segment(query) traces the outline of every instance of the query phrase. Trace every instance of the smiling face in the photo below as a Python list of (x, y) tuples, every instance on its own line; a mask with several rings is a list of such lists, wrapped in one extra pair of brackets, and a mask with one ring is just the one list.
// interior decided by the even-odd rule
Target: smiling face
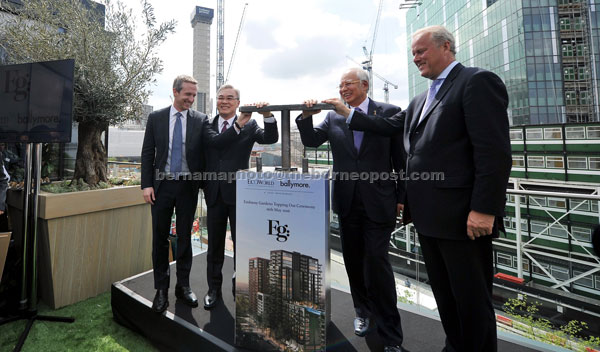
[(341, 77), (340, 84), (339, 92), (342, 99), (352, 107), (356, 107), (366, 99), (369, 87), (368, 82), (360, 80), (356, 72), (352, 71), (348, 71)]
[(219, 116), (225, 119), (228, 119), (234, 116), (240, 104), (239, 98), (235, 90), (231, 88), (227, 88), (219, 90), (217, 98), (217, 107), (219, 112)]
[(442, 71), (451, 63), (454, 61), (454, 55), (450, 50), (450, 43), (446, 41), (442, 44), (436, 43), (431, 37), (431, 33), (424, 33), (413, 37), (412, 47), (413, 61), (420, 72), (421, 76), (431, 79), (437, 78)]
[(197, 94), (197, 85), (189, 82), (183, 82), (182, 89), (178, 92), (173, 88), (174, 99), (173, 106), (179, 111), (187, 110), (191, 108)]

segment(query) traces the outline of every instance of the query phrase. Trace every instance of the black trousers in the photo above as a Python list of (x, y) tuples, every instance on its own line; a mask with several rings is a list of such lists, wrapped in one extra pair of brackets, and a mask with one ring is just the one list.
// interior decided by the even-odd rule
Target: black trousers
[[(220, 290), (222, 285), (223, 280), (222, 269), (224, 261), (224, 256), (227, 222), (229, 218), (232, 239), (234, 244), (235, 251), (236, 226), (236, 209), (235, 205), (229, 205), (224, 202), (219, 191), (216, 202), (213, 206), (208, 206), (207, 211), (208, 250), (207, 251), (207, 278), (209, 289)], [(235, 259), (234, 261), (234, 271), (235, 269)]]
[(438, 309), (446, 335), (446, 350), (450, 352), (457, 351), (488, 351), (493, 352), (497, 351), (497, 338), (495, 314), (492, 303), (493, 267), (492, 236), (481, 237), (475, 240), (452, 240), (435, 238), (419, 234), (419, 239), (431, 287), (437, 303)]
[(395, 222), (385, 223), (372, 222), (367, 216), (358, 187), (354, 195), (350, 214), (340, 218), (342, 251), (346, 270), (349, 280), (352, 298), (357, 316), (367, 318), (375, 319), (379, 334), (386, 345), (401, 345), (403, 340), (400, 316), (397, 309), (397, 297), (393, 272), (391, 265), (388, 258), (389, 243)]
[(154, 283), (155, 289), (168, 289), (170, 280), (170, 274), (168, 257), (169, 244), (168, 240), (171, 224), (171, 218), (175, 208), (176, 218), (177, 250), (175, 254), (177, 282), (181, 286), (189, 286), (189, 277), (192, 264), (191, 231), (198, 198), (198, 191), (194, 181), (164, 180), (155, 195), (155, 204), (151, 206), (153, 234), (152, 256), (154, 272)]

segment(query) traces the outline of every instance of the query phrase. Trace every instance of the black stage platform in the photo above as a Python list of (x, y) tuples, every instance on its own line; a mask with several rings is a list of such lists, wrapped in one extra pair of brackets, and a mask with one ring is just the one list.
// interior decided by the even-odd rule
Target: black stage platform
[[(112, 284), (111, 300), (114, 319), (121, 324), (139, 332), (161, 350), (166, 351), (248, 351), (234, 346), (235, 307), (231, 291), (231, 277), (233, 270), (233, 259), (226, 256), (224, 272), (223, 301), (210, 311), (206, 311), (201, 305), (197, 308), (192, 308), (176, 301), (174, 294), (175, 278), (175, 266), (171, 268), (171, 288), (169, 292), (169, 306), (166, 314), (156, 314), (151, 309), (154, 293), (152, 271), (147, 272)], [(364, 339), (353, 334), (353, 308), (350, 294), (336, 289), (331, 289), (331, 323), (327, 329), (327, 351), (383, 351), (376, 331), (371, 331)], [(401, 309), (400, 311), (405, 339), (404, 347), (411, 351), (442, 351), (445, 337), (440, 321)], [(207, 290), (206, 278), (206, 253), (195, 255), (192, 269), (191, 286), (201, 302)], [(540, 350), (537, 346), (533, 349), (499, 339), (499, 351), (508, 352), (531, 351)]]

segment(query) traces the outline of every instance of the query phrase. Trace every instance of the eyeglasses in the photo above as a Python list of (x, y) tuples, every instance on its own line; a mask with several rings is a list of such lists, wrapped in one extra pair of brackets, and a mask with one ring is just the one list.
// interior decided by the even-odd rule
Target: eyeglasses
[(222, 101), (229, 101), (238, 100), (238, 98), (231, 96), (219, 96), (218, 95), (217, 100)]
[(356, 79), (358, 80), (346, 81), (341, 83), (337, 88), (341, 90), (341, 89), (350, 87), (353, 84), (357, 83), (361, 81), (360, 79)]

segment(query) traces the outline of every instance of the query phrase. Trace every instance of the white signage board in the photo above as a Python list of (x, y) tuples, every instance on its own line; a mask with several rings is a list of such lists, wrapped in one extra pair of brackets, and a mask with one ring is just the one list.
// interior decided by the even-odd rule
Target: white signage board
[(324, 351), (326, 346), (326, 328), (330, 319), (329, 270), (329, 175), (327, 170), (312, 170), (307, 173), (265, 171), (261, 172), (239, 171), (237, 175), (236, 218), (236, 345), (260, 351)]

